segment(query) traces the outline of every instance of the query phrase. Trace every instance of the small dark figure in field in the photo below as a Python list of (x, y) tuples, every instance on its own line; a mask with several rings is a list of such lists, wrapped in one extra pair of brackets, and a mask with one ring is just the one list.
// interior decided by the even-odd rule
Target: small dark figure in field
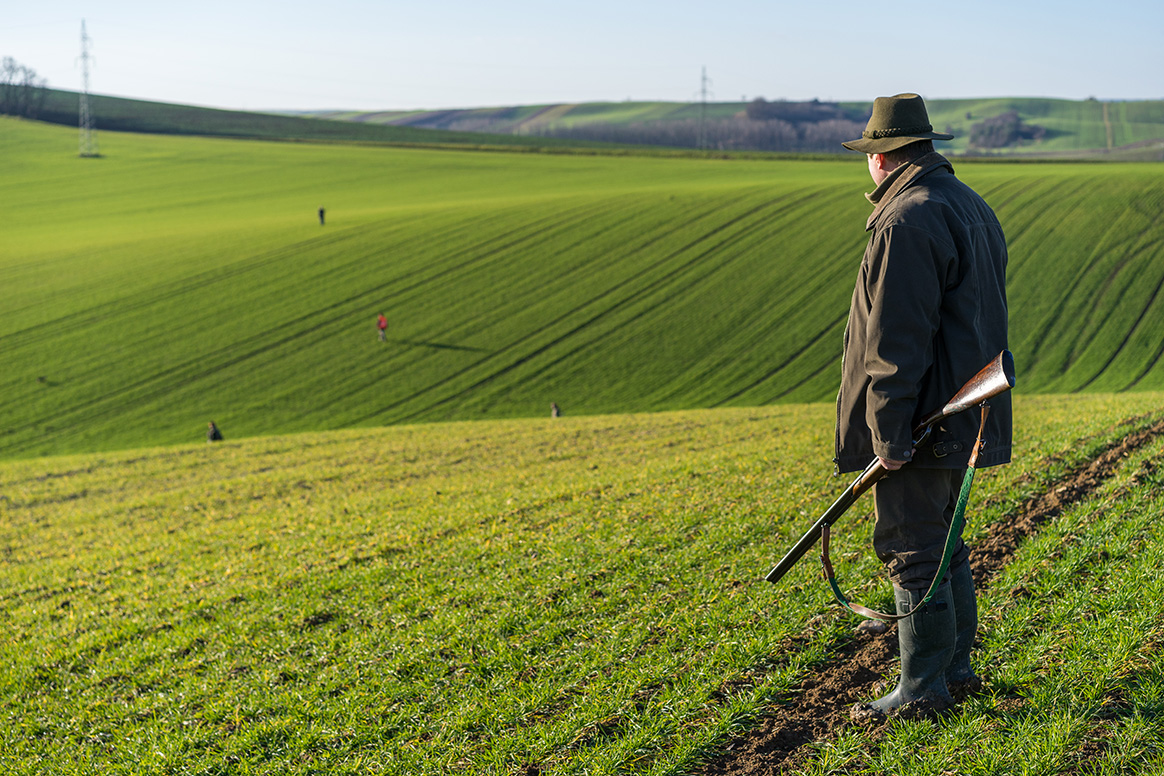
[(319, 207), (318, 214), (320, 226), (325, 224), (325, 210), (323, 207)]
[[(860, 471), (876, 457), (888, 473), (874, 485), (875, 519), (872, 542), (893, 583), (897, 616), (903, 617), (897, 628), (902, 670), (896, 690), (851, 710), (854, 721), (876, 721), (894, 713), (950, 707), (958, 696), (982, 687), (969, 659), (978, 623), (976, 595), (965, 543), (958, 538), (944, 579), (936, 580), (933, 598), (923, 605), (925, 594), (943, 563), (945, 543), (979, 426), (979, 416), (971, 412), (951, 418), (929, 442), (914, 450), (912, 431), (917, 411), (952, 393), (1007, 345), (1006, 242), (998, 219), (981, 197), (956, 178), (951, 163), (934, 150), (933, 140), (952, 140), (952, 135), (934, 132), (921, 96), (909, 93), (877, 98), (863, 137), (842, 145), (865, 154), (875, 190), (866, 196), (875, 208), (865, 224), (870, 235), (853, 297), (844, 339), (842, 381), (837, 401), (837, 465), (840, 472)], [(992, 400), (979, 467), (1006, 464), (1011, 457), (1011, 406), (1008, 392)]]
[(210, 421), (208, 425), (207, 436), (207, 442), (222, 441), (224, 438), (214, 421)]
[(381, 313), (378, 317), (377, 322), (379, 341), (386, 342), (386, 331), (388, 323), (385, 315)]
[(555, 418), (560, 417), (561, 414), (560, 409), (555, 402), (551, 402), (551, 417)]

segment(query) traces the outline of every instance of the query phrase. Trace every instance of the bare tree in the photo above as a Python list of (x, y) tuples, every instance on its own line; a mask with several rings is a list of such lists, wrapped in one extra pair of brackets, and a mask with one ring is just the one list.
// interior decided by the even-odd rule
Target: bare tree
[(18, 63), (11, 57), (4, 57), (0, 64), (0, 114), (4, 114), (29, 118), (35, 118), (43, 106), (47, 95), (47, 84), (45, 80), (38, 77), (35, 71)]
[(1003, 148), (1020, 145), (1025, 141), (1037, 141), (1046, 137), (1047, 131), (1044, 127), (1024, 123), (1017, 111), (1010, 111), (972, 125), (969, 140), (972, 147), (983, 149)]

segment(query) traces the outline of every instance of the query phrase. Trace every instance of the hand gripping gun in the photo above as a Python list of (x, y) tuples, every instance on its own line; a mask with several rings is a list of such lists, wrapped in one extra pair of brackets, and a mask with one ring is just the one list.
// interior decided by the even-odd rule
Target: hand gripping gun
[[(921, 446), (931, 434), (934, 427), (943, 420), (984, 402), (1012, 388), (1015, 383), (1013, 355), (1005, 349), (971, 379), (942, 407), (927, 414), (915, 428), (913, 434), (914, 448)], [(833, 524), (877, 481), (888, 472), (878, 458), (874, 459), (766, 576), (767, 581), (776, 583), (820, 540), (823, 531)]]

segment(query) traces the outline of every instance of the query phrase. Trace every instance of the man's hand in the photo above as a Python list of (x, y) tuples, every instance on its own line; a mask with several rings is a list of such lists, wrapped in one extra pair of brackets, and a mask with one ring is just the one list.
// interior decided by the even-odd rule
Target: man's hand
[(900, 461), (878, 457), (881, 464), (887, 471), (895, 471), (899, 469), (909, 461)]

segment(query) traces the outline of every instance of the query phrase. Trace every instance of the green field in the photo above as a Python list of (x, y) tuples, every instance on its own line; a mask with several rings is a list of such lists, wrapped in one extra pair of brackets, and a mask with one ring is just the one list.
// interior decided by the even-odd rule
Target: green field
[[(100, 134), (105, 131), (250, 138), (257, 139), (423, 146), (433, 145), (471, 147), (535, 147), (547, 149), (594, 145), (582, 142), (568, 142), (550, 138), (531, 140), (500, 134), (436, 131), (423, 128), (386, 126), (375, 122), (334, 122), (306, 116), (226, 110), (98, 95), (90, 95), (90, 110)], [(59, 90), (46, 90), (45, 104), (36, 116), (39, 120), (72, 127), (78, 126), (79, 93)]]
[[(0, 642), (0, 762), (8, 773), (265, 774), (683, 774), (723, 752), (737, 734), (790, 698), (800, 682), (848, 641), (854, 623), (835, 608), (810, 556), (775, 588), (761, 576), (838, 489), (829, 473), (830, 406), (817, 404), (637, 415), (441, 424), (303, 435), (0, 464), (0, 607), (6, 624)], [(883, 743), (852, 730), (811, 756), (805, 767), (905, 773), (1066, 773), (1085, 756), (1115, 772), (1162, 772), (1164, 743), (1159, 690), (1164, 684), (1160, 522), (1160, 439), (1127, 460), (1104, 493), (1059, 517), (987, 592), (979, 662), (991, 692), (943, 722), (895, 725)], [(1064, 472), (1130, 430), (1160, 419), (1161, 393), (1019, 399), (1015, 464), (980, 474), (969, 534), (973, 543), (993, 522), (1007, 522), (1029, 493), (1054, 489)], [(834, 562), (854, 597), (884, 606), (890, 594), (868, 545), (871, 520), (858, 508), (836, 528)]]
[[(829, 462), (841, 331), (865, 237), (867, 173), (861, 157), (797, 161), (484, 152), (101, 133), (102, 159), (78, 159), (76, 129), (0, 119), (1, 189), (8, 207), (0, 257), (0, 507), (0, 764), (13, 773), (686, 774), (731, 752), (739, 735), (780, 710), (852, 634), (809, 557), (776, 589), (760, 577), (838, 491)], [(807, 773), (1164, 773), (1161, 551), (1160, 438), (1126, 456), (1091, 497), (1064, 507), (985, 591), (983, 640), (976, 654), (990, 692), (941, 722), (902, 723), (875, 734), (847, 730), (809, 746), (800, 765)], [(1013, 520), (1032, 495), (1067, 489), (1066, 476), (1120, 439), (1162, 421), (1163, 181), (1151, 165), (966, 163), (957, 171), (995, 206), (1009, 237), (1012, 343), (1019, 371), (1015, 464), (980, 476), (970, 530), (972, 541)], [(837, 530), (834, 563), (856, 599), (886, 606), (890, 594), (868, 545), (871, 520), (857, 508)], [(226, 443), (199, 444), (209, 418), (224, 428)], [(388, 343), (377, 342), (374, 320), (389, 315)], [(546, 418), (552, 400), (567, 416)]]
[[(214, 416), (229, 436), (388, 422), (545, 414), (554, 399), (572, 413), (694, 405), (703, 399), (675, 400), (672, 372), (688, 343), (667, 342), (651, 331), (669, 294), (706, 283), (717, 294), (711, 301), (689, 292), (675, 320), (724, 314), (707, 306), (736, 290), (702, 278), (715, 274), (714, 259), (735, 242), (773, 240), (772, 231), (754, 232), (759, 219), (787, 207), (764, 192), (774, 171), (764, 167), (601, 157), (535, 157), (216, 141), (107, 134), (100, 160), (78, 160), (67, 150), (74, 133), (10, 121), (5, 137), (21, 147), (24, 164), (3, 182), (15, 209), (0, 263), (4, 276), (0, 347), (8, 364), (3, 385), (14, 401), (0, 415), (8, 455), (183, 441)], [(393, 320), (388, 347), (375, 342), (371, 321), (381, 309)], [(721, 325), (690, 330), (712, 359)], [(781, 171), (811, 186), (813, 169), (790, 167)], [(805, 300), (764, 300), (764, 306), (786, 311)], [(331, 214), (325, 229), (314, 218), (320, 204)], [(685, 369), (709, 368), (684, 357)], [(569, 362), (567, 353), (597, 349)], [(702, 387), (698, 372), (685, 380)]]
[[(865, 239), (867, 172), (859, 157), (831, 162), (512, 154), (275, 143), (105, 133), (102, 159), (77, 159), (74, 130), (4, 119), (0, 140), (8, 171), (0, 184), (9, 207), (0, 257), (1, 458), (193, 442), (213, 418), (229, 438), (407, 422), (540, 416), (556, 401), (569, 414), (616, 413), (827, 400), (835, 393), (840, 341), (852, 283)], [(1160, 220), (1164, 180), (1148, 165), (963, 164), (958, 172), (994, 205), (1010, 238), (1012, 343), (1026, 392), (1162, 390), (1164, 235)], [(382, 310), (390, 319), (389, 342), (376, 342), (373, 320)], [(327, 207), (327, 226), (316, 221), (319, 206)]]
[[(591, 103), (543, 105), (437, 111), (386, 111), (374, 112), (342, 111), (324, 111), (313, 115), (325, 118), (393, 126), (407, 126), (411, 123), (431, 120), (452, 114), (461, 119), (486, 122), (496, 127), (494, 131), (526, 136), (537, 129), (551, 124), (564, 127), (576, 127), (591, 124), (605, 124), (624, 125), (649, 122), (680, 121), (699, 117), (701, 106), (697, 104), (662, 102), (595, 102)], [(747, 108), (745, 103), (715, 103), (702, 108), (708, 118), (731, 118)]]
[(971, 125), (984, 119), (1013, 111), (1018, 113), (1026, 123), (1044, 128), (1049, 132), (1043, 140), (1007, 151), (1038, 154), (1071, 153), (1094, 150), (1134, 153), (1136, 146), (1152, 142), (1158, 160), (1159, 147), (1164, 141), (1164, 101), (1103, 102), (1096, 100), (1079, 101), (1027, 98), (1000, 98), (989, 100), (935, 100), (927, 103), (934, 126), (957, 135), (952, 144), (960, 153), (966, 151)]

